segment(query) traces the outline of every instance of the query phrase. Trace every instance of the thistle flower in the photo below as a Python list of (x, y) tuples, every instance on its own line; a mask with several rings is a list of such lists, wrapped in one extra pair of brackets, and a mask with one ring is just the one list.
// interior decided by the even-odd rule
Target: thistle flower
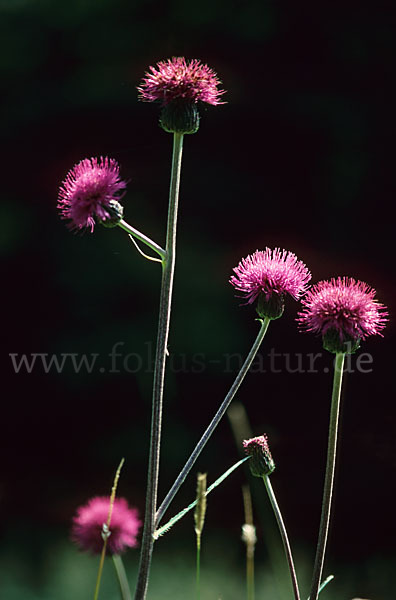
[(360, 341), (371, 335), (379, 334), (384, 327), (387, 320), (388, 313), (385, 307), (374, 299), (376, 291), (363, 282), (346, 277), (338, 277), (337, 279), (333, 278), (329, 281), (322, 281), (312, 287), (302, 300), (303, 310), (299, 315), (297, 320), (301, 328), (310, 332), (316, 332), (322, 334), (325, 349), (334, 352), (354, 352), (359, 346)]
[(246, 257), (233, 270), (235, 275), (230, 278), (230, 282), (238, 291), (242, 292), (249, 305), (258, 299), (257, 311), (260, 317), (267, 317), (271, 319), (279, 318), (282, 314), (284, 309), (284, 298), (287, 293), (296, 300), (307, 290), (307, 285), (311, 278), (311, 274), (305, 264), (301, 261), (291, 252), (277, 248), (273, 250), (267, 247), (264, 251), (257, 250), (254, 254)]
[(187, 62), (184, 57), (174, 57), (165, 61), (159, 61), (155, 67), (150, 66), (150, 71), (146, 73), (138, 89), (139, 99), (145, 102), (152, 102), (159, 101), (163, 106), (160, 119), (160, 125), (166, 131), (187, 134), (196, 132), (199, 127), (199, 115), (197, 107), (198, 102), (214, 105), (222, 104), (220, 98), (224, 91), (218, 89), (218, 85), (221, 83), (214, 71), (204, 64), (200, 60), (194, 59)]
[[(103, 546), (103, 536), (102, 538), (103, 526), (107, 521), (109, 510), (109, 496), (91, 498), (85, 505), (79, 507), (73, 521), (71, 533), (72, 540), (83, 550), (99, 554), (102, 550)], [(141, 523), (139, 518), (137, 509), (129, 507), (127, 501), (123, 498), (115, 498), (113, 508), (110, 525), (110, 533), (107, 543), (107, 551), (111, 554), (121, 554), (129, 547), (137, 547), (137, 536)]]
[(126, 188), (126, 183), (119, 178), (119, 166), (116, 160), (102, 157), (98, 160), (97, 158), (85, 159), (73, 167), (68, 173), (59, 190), (58, 207), (61, 213), (61, 218), (71, 220), (70, 228), (77, 229), (89, 228), (92, 232), (97, 221), (109, 226), (115, 226), (122, 217), (123, 209), (118, 200), (123, 195), (120, 191)]
[(243, 446), (246, 454), (251, 457), (249, 464), (252, 475), (259, 477), (263, 477), (265, 475), (269, 475), (275, 470), (275, 464), (269, 449), (267, 436), (264, 433), (264, 435), (256, 437), (243, 441)]

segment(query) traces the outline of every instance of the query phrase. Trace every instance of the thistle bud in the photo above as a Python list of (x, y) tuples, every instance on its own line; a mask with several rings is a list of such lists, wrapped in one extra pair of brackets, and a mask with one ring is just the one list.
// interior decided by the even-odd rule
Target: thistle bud
[(269, 475), (275, 470), (275, 465), (270, 452), (266, 435), (264, 435), (246, 440), (243, 441), (243, 446), (246, 454), (251, 457), (249, 464), (252, 475), (259, 477)]

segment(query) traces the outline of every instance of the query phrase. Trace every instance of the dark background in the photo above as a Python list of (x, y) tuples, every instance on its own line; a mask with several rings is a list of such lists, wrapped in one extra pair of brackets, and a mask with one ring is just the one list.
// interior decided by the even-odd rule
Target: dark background
[[(165, 407), (160, 492), (162, 498), (232, 382), (237, 363), (228, 368), (226, 354), (246, 354), (258, 330), (253, 308), (241, 306), (227, 280), (241, 257), (270, 245), (294, 251), (311, 269), (314, 281), (340, 275), (354, 276), (376, 287), (379, 300), (389, 307), (391, 319), (383, 338), (369, 339), (361, 349), (373, 356), (372, 372), (347, 374), (342, 415), (342, 430), (329, 560), (347, 565), (394, 555), (395, 522), (393, 493), (396, 463), (394, 387), (394, 193), (396, 10), (392, 3), (235, 1), (165, 2), (110, 0), (54, 2), (23, 0), (0, 0), (2, 166), (1, 253), (7, 261), (2, 285), (4, 357), (0, 492), (4, 544), (16, 544), (23, 532), (54, 531), (65, 538), (74, 509), (92, 495), (108, 493), (120, 456), (126, 458), (119, 491), (143, 512), (150, 410), (151, 360), (155, 338), (160, 268), (139, 256), (123, 231), (96, 228), (94, 234), (72, 235), (56, 211), (58, 186), (70, 168), (85, 157), (107, 155), (120, 161), (122, 177), (130, 181), (124, 203), (126, 220), (162, 244), (164, 239), (172, 137), (158, 127), (158, 106), (138, 103), (136, 88), (149, 65), (175, 55), (201, 59), (217, 72), (227, 92), (223, 106), (203, 108), (199, 133), (185, 138), (176, 274)], [(254, 435), (267, 431), (277, 467), (273, 480), (293, 541), (312, 556), (319, 519), (331, 384), (331, 355), (323, 355), (318, 373), (287, 372), (285, 359), (279, 359), (279, 373), (250, 373), (237, 396), (247, 410)], [(271, 325), (261, 353), (268, 372), (270, 350), (290, 354), (293, 368), (296, 353), (322, 352), (320, 339), (298, 332), (294, 319), (299, 306), (290, 300), (283, 318)], [(106, 372), (76, 373), (70, 367), (45, 374), (38, 362), (31, 374), (14, 372), (9, 353), (97, 353)], [(238, 537), (243, 517), (240, 487), (245, 475), (240, 471), (213, 495), (211, 503), (212, 523), (220, 532), (231, 531)], [(193, 470), (207, 470), (210, 482), (237, 460), (239, 452), (225, 418)], [(384, 582), (373, 576), (360, 593), (387, 599)], [(194, 497), (195, 481), (191, 474), (171, 512)], [(109, 373), (109, 356), (115, 343), (120, 344), (119, 373)], [(196, 353), (200, 353), (205, 368), (196, 370)]]

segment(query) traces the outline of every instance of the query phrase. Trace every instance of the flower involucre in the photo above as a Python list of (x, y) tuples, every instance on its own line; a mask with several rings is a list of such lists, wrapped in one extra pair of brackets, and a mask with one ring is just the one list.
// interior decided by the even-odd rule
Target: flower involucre
[[(71, 533), (72, 540), (84, 551), (90, 551), (94, 553), (100, 553), (103, 547), (102, 528), (107, 521), (110, 501), (109, 496), (92, 498), (84, 505), (78, 508), (77, 513), (73, 519), (73, 523)], [(111, 554), (121, 554), (129, 547), (137, 547), (137, 537), (141, 524), (137, 509), (129, 507), (127, 501), (123, 498), (115, 498), (113, 508), (109, 530), (110, 534), (107, 540), (107, 551)]]
[(388, 313), (385, 307), (373, 298), (377, 292), (365, 283), (348, 277), (338, 277), (337, 279), (333, 278), (329, 281), (322, 281), (313, 286), (302, 299), (303, 311), (299, 313), (298, 321), (301, 328), (307, 331), (320, 333), (324, 336), (336, 335), (341, 342), (359, 342), (360, 339), (364, 339), (371, 335), (379, 334), (386, 325)]
[(220, 82), (215, 72), (199, 60), (195, 59), (188, 61), (183, 57), (174, 57), (170, 59), (158, 62), (156, 67), (151, 66), (138, 89), (140, 100), (147, 102), (159, 101), (166, 105), (175, 100), (186, 100), (194, 103), (203, 102), (214, 105), (222, 104), (219, 98), (225, 91), (217, 89)]
[(251, 457), (249, 464), (252, 475), (259, 477), (271, 474), (276, 467), (269, 449), (267, 436), (266, 434), (243, 441), (243, 446), (246, 454)]
[[(230, 282), (246, 299), (248, 304), (253, 303), (258, 297), (260, 305), (271, 304), (279, 304), (280, 308), (273, 313), (270, 306), (268, 317), (277, 319), (277, 312), (282, 311), (284, 295), (288, 294), (296, 300), (306, 291), (307, 285), (311, 278), (311, 274), (305, 264), (297, 258), (294, 253), (276, 248), (272, 250), (267, 247), (264, 252), (259, 250), (243, 259), (233, 270), (235, 275), (231, 277)], [(258, 311), (264, 307), (260, 306)]]
[(70, 170), (60, 188), (58, 199), (58, 208), (61, 213), (61, 217), (71, 221), (70, 226), (73, 229), (89, 228), (92, 232), (97, 221), (110, 224), (114, 218), (116, 223), (122, 216), (122, 208), (118, 201), (123, 194), (119, 193), (126, 188), (126, 184), (119, 176), (119, 166), (115, 159), (101, 158), (84, 159)]

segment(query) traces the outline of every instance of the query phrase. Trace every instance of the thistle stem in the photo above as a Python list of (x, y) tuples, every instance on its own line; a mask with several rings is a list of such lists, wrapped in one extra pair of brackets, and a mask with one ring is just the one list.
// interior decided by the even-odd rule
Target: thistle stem
[(264, 475), (263, 479), (279, 528), (290, 572), (295, 600), (300, 600), (300, 596), (299, 591), (296, 573), (295, 569), (290, 545), (280, 509), (277, 502), (270, 480), (268, 475)]
[(123, 220), (118, 221), (118, 226), (124, 230), (130, 235), (144, 243), (154, 251), (160, 256), (163, 261), (166, 257), (166, 251), (152, 240), (144, 234), (139, 231), (127, 223)]
[(116, 571), (117, 577), (119, 584), (121, 596), (122, 600), (130, 600), (132, 599), (130, 590), (125, 570), (123, 562), (121, 556), (116, 554), (112, 555), (113, 563)]
[(151, 431), (145, 516), (137, 584), (135, 595), (135, 600), (144, 600), (146, 595), (154, 541), (153, 534), (155, 530), (155, 523), (158, 487), (163, 392), (169, 330), (171, 306), (175, 261), (177, 214), (183, 142), (183, 134), (174, 133), (171, 177), (170, 186), (166, 246), (166, 254), (162, 263), (162, 277), (157, 340), (153, 386)]
[(266, 317), (261, 322), (260, 330), (252, 347), (233, 383), (230, 389), (215, 415), (182, 469), (168, 493), (157, 511), (156, 520), (156, 526), (158, 526), (164, 514), (192, 468), (199, 455), (205, 446), (221, 419), (224, 415), (239, 388), (255, 357), (264, 338), (269, 325), (270, 319)]
[(329, 428), (327, 460), (323, 496), (321, 517), (315, 561), (314, 565), (312, 583), (311, 587), (310, 600), (317, 600), (318, 596), (324, 561), (328, 534), (333, 490), (337, 443), (339, 415), (343, 370), (345, 357), (345, 353), (337, 353), (335, 359), (332, 397)]

